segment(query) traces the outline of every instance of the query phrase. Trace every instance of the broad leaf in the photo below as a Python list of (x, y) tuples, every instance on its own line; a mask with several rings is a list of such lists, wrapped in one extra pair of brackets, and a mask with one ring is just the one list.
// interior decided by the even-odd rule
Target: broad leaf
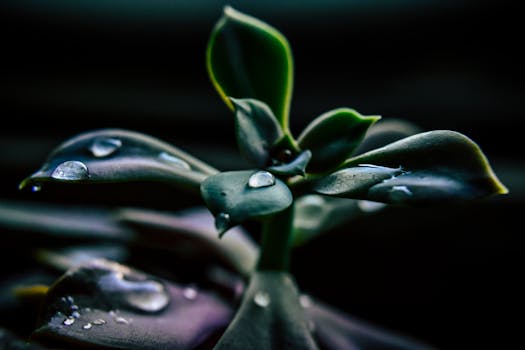
[(293, 66), (291, 50), (286, 39), (279, 31), (260, 20), (237, 11), (226, 5), (223, 17), (219, 20), (213, 30), (208, 44), (206, 58), (208, 72), (213, 84), (227, 105), (233, 110), (234, 107), (228, 96), (239, 98), (251, 98), (259, 100), (267, 104), (276, 116), (284, 130), (288, 131), (288, 120), (293, 80)]
[(173, 284), (119, 264), (104, 260), (96, 260), (90, 263), (70, 270), (56, 282), (48, 293), (46, 302), (41, 315), (38, 328), (34, 331), (31, 338), (59, 348), (75, 348), (79, 347), (100, 348), (141, 349), (195, 349), (209, 339), (215, 339), (226, 327), (233, 316), (231, 306), (225, 301), (213, 293), (190, 286)]
[(414, 204), (428, 204), (446, 202), (453, 200), (468, 200), (496, 194), (506, 194), (507, 190), (497, 178), (484, 155), (477, 144), (458, 132), (437, 130), (418, 134), (395, 142), (383, 147), (352, 158), (346, 161), (341, 169), (322, 179), (313, 182), (313, 190), (318, 193), (351, 198), (364, 199), (388, 203)]
[(305, 129), (298, 138), (298, 142), (301, 149), (312, 151), (312, 158), (308, 167), (308, 172), (321, 172), (330, 170), (339, 165), (349, 157), (363, 139), (368, 128), (381, 117), (375, 116), (363, 116), (354, 110), (346, 108), (341, 108), (327, 112), (313, 120)]
[(63, 143), (53, 151), (41, 169), (19, 184), (21, 188), (36, 184), (40, 184), (48, 181), (81, 183), (96, 182), (106, 183), (111, 182), (148, 181), (161, 181), (178, 186), (197, 189), (202, 181), (206, 176), (218, 172), (216, 170), (183, 151), (155, 138), (137, 132), (115, 129), (104, 129), (81, 134)]
[(292, 195), (286, 184), (266, 171), (249, 170), (243, 171), (224, 172), (209, 177), (201, 184), (201, 193), (204, 200), (209, 209), (216, 216), (216, 225), (220, 235), (233, 226), (241, 223), (249, 219), (259, 218), (280, 212), (289, 207), (292, 203)]
[(264, 103), (260, 101), (251, 99), (232, 99), (231, 100), (235, 107), (235, 124), (237, 143), (241, 153), (250, 161), (257, 166), (262, 168), (266, 166), (270, 160), (270, 151), (276, 142), (280, 140), (283, 136), (283, 132), (275, 117), (269, 107)]
[(299, 303), (299, 296), (294, 280), (289, 274), (281, 272), (259, 271), (252, 275), (249, 286), (243, 298), (242, 303), (233, 320), (213, 350), (221, 350), (226, 349), (231, 350), (242, 349), (265, 350), (282, 349), (318, 349), (309, 331), (303, 309)]

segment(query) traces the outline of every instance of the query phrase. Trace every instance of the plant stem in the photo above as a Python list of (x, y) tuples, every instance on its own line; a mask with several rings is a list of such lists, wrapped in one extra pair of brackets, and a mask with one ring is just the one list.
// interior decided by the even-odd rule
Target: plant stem
[(257, 267), (258, 270), (268, 270), (287, 271), (289, 267), (293, 214), (293, 204), (290, 207), (279, 213), (269, 218), (263, 222), (262, 231), (261, 251)]

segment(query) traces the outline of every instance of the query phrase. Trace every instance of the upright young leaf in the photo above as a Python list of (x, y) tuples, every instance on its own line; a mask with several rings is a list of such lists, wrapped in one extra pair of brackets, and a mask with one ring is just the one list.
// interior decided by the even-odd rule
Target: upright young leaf
[(317, 118), (308, 125), (298, 138), (298, 142), (301, 149), (309, 149), (312, 153), (312, 158), (307, 169), (312, 172), (318, 172), (327, 171), (337, 166), (347, 159), (354, 150), (360, 143), (364, 137), (368, 128), (381, 118), (377, 116), (363, 116), (354, 110), (346, 108), (339, 108), (325, 113)]
[(284, 130), (288, 131), (288, 117), (292, 92), (293, 76), (293, 64), (291, 50), (286, 39), (278, 30), (259, 20), (226, 6), (222, 17), (217, 23), (212, 32), (208, 45), (206, 58), (208, 72), (213, 84), (229, 108), (233, 110), (234, 106), (227, 96), (239, 98), (253, 98), (266, 103), (275, 114)]

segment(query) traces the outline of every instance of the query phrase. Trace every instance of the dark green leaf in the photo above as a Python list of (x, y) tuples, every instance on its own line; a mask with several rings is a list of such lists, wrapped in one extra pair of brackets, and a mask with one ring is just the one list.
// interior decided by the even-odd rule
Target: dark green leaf
[(283, 132), (275, 117), (269, 107), (264, 103), (260, 101), (252, 99), (232, 99), (231, 100), (235, 107), (235, 119), (236, 135), (238, 146), (241, 152), (246, 158), (257, 166), (262, 168), (266, 166), (270, 159), (270, 151), (273, 145), (283, 137)]
[(288, 120), (293, 80), (293, 65), (291, 51), (287, 40), (279, 31), (258, 19), (239, 12), (226, 5), (223, 17), (219, 20), (212, 32), (208, 45), (206, 58), (208, 73), (215, 87), (227, 105), (233, 110), (233, 105), (228, 96), (239, 98), (251, 98), (259, 100), (267, 104), (276, 116), (286, 133), (288, 129)]
[(137, 132), (115, 129), (104, 129), (81, 134), (63, 143), (53, 151), (41, 169), (22, 182), (20, 188), (35, 184), (39, 184), (49, 181), (82, 183), (99, 182), (160, 181), (183, 187), (198, 188), (203, 179), (208, 175), (216, 173), (216, 170), (183, 151), (157, 139)]
[(242, 303), (235, 317), (213, 350), (223, 350), (250, 349), (254, 350), (295, 349), (318, 349), (311, 335), (306, 322), (304, 311), (299, 303), (299, 295), (293, 278), (288, 273), (264, 271), (265, 272), (255, 272), (250, 281), (249, 287), (245, 293)]
[(308, 172), (320, 172), (327, 171), (339, 165), (348, 158), (363, 139), (368, 128), (381, 117), (375, 116), (363, 116), (354, 110), (346, 108), (340, 108), (325, 113), (314, 120), (308, 125), (298, 138), (298, 142), (301, 149), (312, 151), (312, 158), (308, 167)]
[(237, 171), (220, 173), (209, 177), (201, 184), (201, 193), (204, 200), (209, 209), (216, 216), (216, 225), (220, 235), (233, 226), (241, 223), (249, 219), (257, 218), (277, 213), (285, 209), (291, 205), (293, 199), (290, 191), (284, 182), (274, 177), (270, 172), (253, 170), (249, 171)]
[(417, 204), (428, 204), (444, 202), (452, 200), (467, 200), (507, 192), (505, 186), (499, 181), (478, 145), (462, 134), (446, 130), (439, 130), (414, 135), (350, 159), (345, 162), (342, 168), (327, 177), (314, 182), (313, 189), (319, 193), (350, 198), (359, 198), (388, 203)]
[(187, 286), (170, 283), (125, 266), (105, 260), (95, 260), (90, 263), (70, 270), (54, 284), (48, 293), (38, 327), (33, 333), (31, 338), (51, 345), (55, 348), (80, 348), (159, 349), (195, 349), (209, 338), (213, 339), (225, 329), (233, 315), (232, 308), (227, 302), (211, 292), (192, 286)]
[(309, 150), (301, 152), (298, 156), (288, 163), (281, 164), (268, 167), (271, 172), (279, 175), (292, 176), (299, 175), (304, 176), (306, 168), (310, 160), (311, 160), (312, 154)]

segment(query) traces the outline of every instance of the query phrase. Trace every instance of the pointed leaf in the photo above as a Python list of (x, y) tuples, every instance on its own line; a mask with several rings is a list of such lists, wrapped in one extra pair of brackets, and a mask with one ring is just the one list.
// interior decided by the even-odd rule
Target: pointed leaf
[(326, 177), (314, 182), (313, 189), (318, 193), (351, 198), (358, 198), (388, 203), (417, 204), (428, 204), (444, 202), (452, 200), (468, 200), (496, 194), (507, 193), (505, 186), (499, 181), (478, 145), (460, 133), (444, 130), (439, 130), (414, 135), (350, 159), (345, 162), (341, 169)]
[(313, 154), (308, 150), (307, 150), (300, 153), (292, 160), (288, 163), (279, 164), (277, 165), (271, 166), (267, 168), (270, 171), (275, 174), (287, 176), (293, 176), (297, 175), (304, 176), (305, 174), (306, 168), (310, 161)]
[(42, 168), (21, 183), (20, 188), (49, 181), (81, 183), (96, 182), (104, 183), (113, 182), (148, 181), (160, 181), (183, 187), (197, 188), (206, 176), (218, 171), (183, 151), (155, 138), (137, 132), (115, 129), (104, 129), (80, 134), (63, 143), (52, 152)]
[(293, 80), (293, 65), (291, 51), (287, 40), (279, 31), (260, 20), (237, 11), (226, 5), (223, 17), (218, 21), (212, 32), (208, 45), (206, 59), (208, 72), (213, 84), (227, 105), (233, 110), (233, 105), (228, 96), (240, 98), (253, 98), (266, 103), (275, 114), (283, 129), (288, 131), (288, 120)]
[(239, 349), (268, 350), (285, 348), (290, 350), (299, 349), (318, 349), (308, 329), (304, 312), (300, 306), (297, 288), (293, 279), (289, 274), (281, 272), (259, 271), (252, 276), (249, 286), (243, 298), (242, 303), (233, 320), (213, 350), (220, 350), (224, 349), (233, 350)]
[(262, 168), (266, 166), (270, 159), (270, 151), (273, 145), (283, 137), (283, 132), (275, 117), (269, 107), (264, 103), (260, 101), (252, 99), (236, 99), (230, 98), (235, 107), (235, 127), (238, 146), (242, 154), (255, 165)]
[(308, 171), (313, 172), (320, 172), (327, 171), (339, 165), (349, 157), (363, 139), (368, 128), (377, 121), (381, 117), (375, 116), (363, 116), (354, 110), (346, 108), (339, 108), (325, 113), (314, 120), (308, 125), (298, 138), (298, 142), (301, 149), (312, 151), (312, 159), (309, 164)]
[(186, 286), (170, 283), (125, 266), (105, 260), (97, 260), (70, 270), (57, 281), (48, 293), (38, 327), (31, 336), (32, 340), (40, 341), (57, 348), (79, 348), (160, 349), (193, 349), (204, 343), (207, 339), (214, 338), (223, 331), (232, 318), (232, 309), (228, 303), (211, 292), (200, 290), (193, 286)]
[(233, 226), (241, 223), (246, 220), (257, 218), (277, 213), (285, 209), (291, 205), (293, 200), (291, 192), (284, 182), (274, 177), (271, 173), (264, 171), (242, 171), (224, 172), (209, 177), (201, 184), (201, 193), (204, 200), (209, 209), (216, 217), (216, 225), (220, 235)]

